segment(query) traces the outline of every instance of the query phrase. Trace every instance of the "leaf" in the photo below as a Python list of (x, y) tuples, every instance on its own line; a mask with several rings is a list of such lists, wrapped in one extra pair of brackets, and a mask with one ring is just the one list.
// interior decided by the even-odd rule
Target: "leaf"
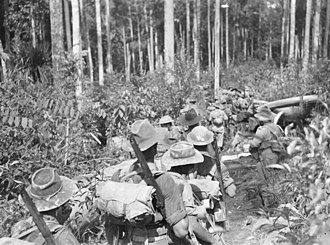
[(282, 165), (278, 164), (271, 164), (265, 167), (267, 168), (280, 169), (285, 170), (285, 169)]
[(269, 219), (263, 218), (261, 218), (257, 220), (257, 222), (253, 225), (252, 230), (253, 231), (255, 231), (262, 228), (263, 226), (268, 225), (272, 225), (272, 223)]
[(30, 118), (28, 121), (28, 125), (30, 129), (31, 128), (33, 127), (33, 122)]
[(16, 127), (19, 127), (20, 125), (20, 118), (19, 117), (15, 117), (15, 119), (14, 123)]
[(24, 129), (27, 127), (28, 123), (28, 119), (25, 117), (23, 117), (22, 120), (21, 124)]
[(273, 245), (278, 244), (284, 240), (286, 240), (286, 238), (282, 235), (278, 232), (280, 231), (275, 231), (271, 232), (271, 233), (267, 235), (266, 239), (264, 240), (262, 244), (265, 245)]

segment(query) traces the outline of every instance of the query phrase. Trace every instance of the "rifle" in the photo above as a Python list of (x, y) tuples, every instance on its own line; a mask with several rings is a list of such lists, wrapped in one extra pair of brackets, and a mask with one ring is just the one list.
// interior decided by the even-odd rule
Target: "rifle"
[(36, 225), (38, 229), (41, 233), (45, 240), (47, 245), (57, 245), (57, 244), (49, 228), (40, 214), (31, 198), (30, 197), (27, 193), (23, 186), (20, 192), (22, 198), (25, 204), (32, 216), (33, 220)]
[(155, 199), (156, 197), (156, 205), (159, 209), (163, 217), (166, 218), (164, 196), (150, 169), (145, 158), (140, 149), (133, 135), (131, 135), (130, 138), (130, 142), (137, 158), (141, 166), (144, 173), (144, 178), (147, 184), (155, 188), (156, 192)]
[(215, 159), (219, 177), (220, 190), (222, 194), (220, 201), (219, 201), (221, 209), (223, 209), (224, 213), (224, 217), (222, 217), (222, 221), (224, 221), (224, 227), (228, 232), (229, 228), (229, 223), (227, 217), (228, 217), (228, 213), (225, 200), (225, 191), (223, 179), (222, 174), (221, 165), (219, 157), (219, 151), (216, 136), (215, 137), (213, 142), (213, 146), (215, 151)]

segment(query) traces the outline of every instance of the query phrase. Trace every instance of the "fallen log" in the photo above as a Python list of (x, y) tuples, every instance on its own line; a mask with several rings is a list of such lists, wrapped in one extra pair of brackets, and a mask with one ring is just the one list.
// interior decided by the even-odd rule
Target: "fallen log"
[(303, 103), (311, 103), (315, 104), (319, 102), (321, 102), (318, 96), (319, 95), (307, 95), (303, 96), (300, 96), (283, 99), (270, 102), (264, 104), (258, 107), (260, 108), (265, 106), (272, 110), (273, 109), (282, 108), (284, 107), (297, 106), (301, 105)]

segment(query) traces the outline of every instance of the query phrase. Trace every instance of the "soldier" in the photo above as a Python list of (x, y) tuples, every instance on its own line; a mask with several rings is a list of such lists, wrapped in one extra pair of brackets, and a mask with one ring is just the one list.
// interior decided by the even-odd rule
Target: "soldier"
[[(218, 172), (215, 161), (215, 152), (213, 148), (211, 143), (213, 142), (214, 138), (214, 134), (204, 126), (196, 126), (187, 136), (187, 141), (193, 144), (195, 148), (203, 154), (204, 159), (203, 164), (198, 165), (197, 172), (197, 178), (201, 178), (214, 179), (220, 181)], [(225, 192), (231, 197), (235, 196), (236, 192), (236, 187), (233, 180), (230, 176), (228, 171), (225, 165), (221, 163), (222, 176)]]
[(199, 125), (202, 119), (202, 116), (198, 115), (197, 111), (193, 108), (182, 114), (179, 118), (180, 123), (186, 128), (184, 132), (182, 132), (182, 135), (181, 140), (186, 140), (187, 134), (195, 127)]
[(254, 138), (250, 142), (250, 153), (261, 160), (258, 164), (258, 171), (261, 176), (265, 181), (264, 167), (271, 164), (277, 164), (279, 161), (281, 156), (286, 152), (285, 148), (279, 143), (279, 139), (284, 135), (282, 128), (273, 122), (276, 114), (272, 113), (269, 108), (263, 107), (255, 116), (258, 120), (261, 126), (257, 128)]
[(161, 126), (159, 127), (166, 128), (167, 128), (169, 132), (172, 126), (174, 126), (174, 120), (168, 115), (164, 115), (166, 116), (161, 117), (158, 123)]
[[(177, 238), (185, 240), (188, 234), (188, 222), (187, 213), (185, 209), (181, 195), (182, 195), (182, 188), (174, 181), (172, 176), (163, 172), (159, 172), (157, 167), (154, 162), (157, 151), (157, 144), (158, 140), (156, 130), (150, 123), (148, 120), (138, 120), (131, 126), (131, 132), (140, 148), (151, 170), (155, 175), (156, 181), (160, 188), (165, 199), (165, 209), (166, 217), (162, 217), (157, 209), (153, 220), (141, 220), (140, 222), (143, 228), (144, 232), (141, 232), (141, 227), (130, 226), (128, 223), (126, 227), (130, 229), (130, 239), (133, 244), (160, 244), (168, 244), (167, 230), (166, 227), (170, 227), (169, 231), (173, 233)], [(120, 181), (130, 175), (131, 175), (130, 181), (136, 184), (140, 184), (144, 182), (144, 174), (141, 168), (140, 163), (135, 160), (122, 164), (126, 169), (121, 168), (117, 171), (113, 172), (114, 170), (105, 171), (108, 175), (111, 171), (112, 180)], [(106, 229), (108, 242), (111, 243), (113, 235), (112, 230), (109, 226)]]
[[(32, 199), (54, 237), (57, 244), (62, 245), (78, 245), (79, 243), (70, 230), (62, 224), (69, 218), (72, 209), (69, 202), (71, 198), (78, 189), (74, 182), (67, 177), (58, 175), (57, 170), (52, 168), (41, 168), (32, 175), (31, 184), (26, 190), (29, 195)], [(44, 244), (45, 240), (32, 219), (32, 217), (28, 218), (28, 219), (20, 221), (13, 226), (12, 231), (12, 237), (37, 244)]]
[(190, 230), (195, 234), (197, 238), (208, 244), (217, 244), (218, 242), (216, 238), (206, 229), (198, 222), (198, 219), (202, 219), (206, 220), (206, 211), (205, 207), (201, 206), (197, 206), (194, 201), (193, 190), (189, 183), (185, 179), (194, 179), (194, 177), (191, 173), (190, 169), (194, 169), (195, 164), (202, 164), (204, 160), (202, 154), (193, 147), (194, 146), (188, 142), (182, 141), (172, 145), (169, 150), (163, 155), (162, 159), (162, 163), (167, 166), (170, 171), (169, 173), (175, 177), (175, 181), (184, 185), (183, 195), (182, 193), (184, 204), (188, 214), (189, 224)]

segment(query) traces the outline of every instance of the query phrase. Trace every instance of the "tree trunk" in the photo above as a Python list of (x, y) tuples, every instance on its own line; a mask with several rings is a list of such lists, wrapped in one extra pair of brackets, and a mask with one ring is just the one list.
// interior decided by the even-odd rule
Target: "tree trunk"
[(315, 1), (315, 9), (313, 25), (313, 37), (312, 56), (312, 62), (314, 66), (317, 62), (319, 49), (319, 43), (320, 25), (320, 17), (321, 5), (321, 1)]
[(99, 80), (99, 84), (100, 86), (104, 86), (104, 78), (103, 59), (102, 40), (102, 32), (101, 21), (101, 17), (100, 0), (95, 0), (96, 27), (97, 31), (97, 41), (98, 59), (98, 66)]
[(55, 68), (55, 70), (58, 70), (58, 59), (61, 55), (64, 49), (64, 39), (62, 11), (62, 9), (63, 11), (62, 0), (51, 0), (53, 1), (49, 1), (50, 7), (50, 14), (51, 30), (52, 56), (53, 64), (53, 68)]
[(226, 10), (226, 21), (225, 25), (226, 33), (226, 66), (228, 69), (230, 61), (229, 52), (229, 30), (228, 19), (229, 19), (228, 12), (228, 7), (224, 10)]
[(82, 97), (81, 99), (83, 89), (82, 88), (82, 70), (83, 70), (81, 53), (82, 49), (81, 46), (80, 25), (80, 17), (79, 0), (71, 0), (72, 10), (72, 44), (73, 44), (72, 49), (74, 56), (78, 58), (77, 66), (77, 70), (78, 76), (75, 78), (77, 79), (76, 84), (76, 95), (78, 111), (81, 111), (82, 107)]
[(150, 33), (150, 61), (149, 59), (151, 71), (153, 74), (154, 70), (154, 66), (155, 68), (154, 62), (155, 58), (154, 60), (154, 36), (153, 19), (153, 12), (151, 8), (150, 13), (150, 18), (149, 16), (150, 25), (149, 23), (150, 27), (149, 25)]
[(214, 80), (214, 94), (215, 98), (216, 98), (218, 94), (219, 88), (221, 86), (220, 81), (220, 0), (216, 0), (215, 3), (215, 23), (214, 21), (215, 29), (215, 53), (214, 70), (215, 74), (214, 75), (215, 79)]
[[(5, 35), (5, 39), (4, 50), (6, 51), (10, 51), (11, 43), (10, 32), (9, 27), (6, 23), (5, 21), (4, 25)], [(10, 17), (8, 16), (9, 0), (3, 0), (3, 5), (5, 19), (6, 18)]]
[(85, 43), (85, 47), (86, 45), (88, 59), (87, 59), (89, 74), (90, 78), (90, 82), (93, 83), (94, 81), (93, 63), (91, 49), (89, 33), (89, 30), (87, 22), (86, 13), (86, 9), (83, 4), (84, 0), (79, 0), (80, 4), (82, 13), (82, 26)]
[(66, 41), (67, 51), (71, 52), (72, 50), (72, 39), (71, 34), (70, 13), (69, 3), (68, 0), (64, 0), (64, 7), (65, 23), (65, 27)]
[(211, 29), (210, 16), (211, 0), (208, 0), (207, 13), (208, 32), (208, 67), (210, 72), (212, 69), (212, 56), (211, 43), (212, 39), (211, 34)]
[(36, 48), (36, 26), (35, 22), (34, 7), (33, 2), (31, 5), (30, 11), (31, 27), (32, 44), (32, 47), (35, 48)]
[(285, 44), (286, 38), (285, 40), (286, 27), (287, 17), (286, 19), (287, 5), (287, 0), (283, 0), (283, 9), (282, 22), (281, 39), (281, 55), (280, 66), (281, 72), (282, 74), (284, 64), (285, 50)]
[(305, 26), (304, 45), (304, 54), (302, 64), (304, 72), (305, 71), (307, 70), (309, 57), (309, 48), (310, 42), (309, 44), (310, 38), (310, 26), (311, 14), (312, 4), (312, 0), (307, 0), (306, 7), (306, 11)]
[(164, 36), (165, 58), (165, 64), (167, 69), (169, 70), (166, 77), (167, 83), (171, 83), (174, 82), (174, 78), (172, 74), (172, 72), (174, 68), (174, 11), (173, 0), (166, 0), (164, 3), (164, 17), (165, 21), (164, 26), (164, 33), (167, 33)]
[(260, 52), (262, 48), (261, 41), (261, 30), (262, 14), (262, 1), (259, 1), (259, 8), (258, 23), (257, 41), (257, 50), (260, 50)]
[(137, 28), (138, 34), (138, 47), (139, 57), (139, 61), (140, 75), (144, 74), (143, 73), (143, 55), (141, 45), (141, 36), (140, 27), (140, 23), (138, 20), (137, 26), (138, 24)]
[(225, 34), (224, 29), (224, 16), (225, 15), (221, 14), (221, 7), (220, 10), (220, 56), (223, 60), (224, 58), (224, 38)]
[(327, 4), (326, 17), (326, 23), (324, 35), (323, 52), (323, 57), (326, 61), (328, 57), (328, 55), (329, 36), (330, 20), (330, 0), (327, 0)]
[(113, 72), (113, 68), (111, 50), (112, 52), (111, 45), (111, 36), (112, 38), (111, 31), (111, 20), (110, 22), (111, 16), (111, 0), (105, 0), (106, 4), (105, 25), (106, 29), (107, 45), (106, 63), (107, 67), (106, 66), (106, 71), (108, 74), (112, 74)]
[(291, 62), (294, 58), (295, 46), (295, 23), (296, 5), (296, 0), (291, 0), (291, 5), (290, 14), (291, 12), (290, 19), (290, 40), (289, 55), (289, 59)]
[(149, 68), (149, 72), (152, 72), (151, 61), (151, 53), (150, 38), (149, 25), (148, 27), (149, 23), (149, 22), (147, 10), (147, 6), (145, 4), (144, 9), (145, 25), (146, 32), (147, 36), (147, 48), (148, 58)]
[(248, 48), (247, 42), (248, 38), (248, 31), (246, 27), (244, 27), (243, 31), (244, 37), (243, 46), (244, 54), (244, 58), (245, 62), (247, 60)]
[[(129, 6), (129, 17), (130, 33), (130, 37), (132, 43), (134, 39), (133, 20), (132, 19), (131, 6)], [(136, 74), (135, 58), (135, 54), (134, 50), (131, 50), (132, 61), (133, 73)]]
[(155, 67), (156, 65), (156, 70), (159, 70), (161, 67), (159, 56), (159, 48), (158, 37), (158, 33), (156, 30), (155, 35), (155, 57), (156, 63)]
[(193, 31), (194, 49), (194, 64), (196, 68), (196, 73), (195, 71), (197, 81), (201, 80), (200, 79), (200, 70), (199, 43), (200, 38), (199, 34), (200, 30), (200, 24), (199, 26), (200, 20), (200, 0), (194, 0), (194, 14)]
[(190, 59), (190, 0), (186, 0), (186, 46), (187, 58)]
[[(6, 83), (8, 81), (7, 76), (6, 62), (4, 56), (3, 58), (1, 54), (4, 53), (4, 49), (3, 48), (1, 38), (0, 40), (0, 59), (2, 74), (2, 78), (0, 75), (0, 82), (2, 82)], [(0, 74), (1, 76), (1, 72)]]
[(127, 62), (126, 77), (126, 82), (130, 82), (131, 80), (131, 56), (130, 49), (131, 51), (129, 43), (126, 44), (127, 56)]

